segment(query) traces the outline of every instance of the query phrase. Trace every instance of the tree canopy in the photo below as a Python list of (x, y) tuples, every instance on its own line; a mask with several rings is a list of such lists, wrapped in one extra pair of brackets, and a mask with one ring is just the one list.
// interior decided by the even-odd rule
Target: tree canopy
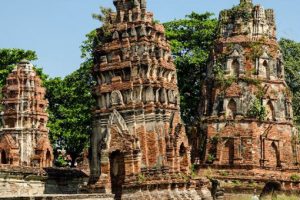
[[(55, 148), (63, 148), (72, 156), (73, 163), (83, 150), (89, 146), (89, 140), (92, 129), (92, 114), (91, 110), (96, 104), (95, 100), (92, 96), (91, 92), (95, 82), (91, 76), (91, 72), (93, 65), (93, 49), (104, 40), (99, 35), (105, 36), (105, 26), (108, 15), (112, 9), (100, 8), (101, 13), (92, 16), (104, 24), (102, 28), (92, 31), (86, 35), (86, 39), (81, 45), (82, 56), (85, 60), (76, 71), (63, 78), (49, 78), (40, 68), (36, 68), (37, 72), (41, 77), (47, 90), (46, 98), (49, 100), (49, 118), (50, 138)], [(193, 12), (184, 19), (175, 20), (165, 23), (166, 33), (167, 38), (170, 42), (175, 60), (178, 74), (178, 83), (181, 96), (181, 108), (182, 116), (187, 125), (193, 125), (198, 122), (198, 106), (201, 99), (201, 86), (205, 77), (204, 74), (212, 47), (216, 36), (217, 21), (211, 13), (198, 14)], [(281, 39), (279, 43), (281, 47), (285, 61), (286, 81), (294, 95), (293, 104), (295, 120), (300, 125), (300, 43), (286, 39)], [(15, 64), (24, 59), (32, 61), (37, 59), (37, 54), (33, 51), (28, 51), (20, 49), (0, 49), (0, 88), (4, 84), (7, 76), (10, 72)]]
[[(28, 61), (36, 60), (37, 58), (37, 56), (35, 52), (30, 50), (16, 49), (15, 48), (11, 49), (2, 48), (1, 50), (0, 48), (0, 88), (2, 88), (4, 86), (6, 79), (8, 75), (12, 70), (15, 65), (23, 59), (30, 60)], [(41, 73), (41, 69), (39, 72)]]
[(181, 111), (183, 119), (188, 125), (190, 125), (198, 121), (198, 106), (201, 98), (200, 91), (204, 78), (203, 74), (205, 71), (211, 48), (214, 42), (217, 24), (217, 19), (213, 18), (213, 13), (208, 13), (200, 14), (193, 12), (189, 15), (187, 15), (185, 19), (175, 20), (165, 23), (166, 33), (167, 38), (170, 42), (172, 48), (172, 52), (175, 58), (175, 64), (177, 68), (178, 80), (178, 84), (181, 96)]
[(48, 126), (50, 129), (50, 138), (57, 148), (64, 148), (71, 157), (72, 159), (72, 165), (74, 165), (76, 159), (83, 151), (83, 150), (89, 146), (89, 140), (92, 129), (92, 115), (91, 110), (95, 103), (95, 101), (91, 94), (91, 89), (94, 83), (90, 72), (92, 64), (90, 60), (82, 64), (80, 68), (63, 79), (59, 78), (48, 79), (45, 83), (47, 90), (47, 97), (49, 101), (49, 112), (50, 116)]
[(300, 124), (300, 43), (287, 39), (282, 38), (279, 42), (283, 55), (284, 59), (285, 69), (285, 75), (286, 81), (291, 90), (293, 94), (293, 100), (294, 122), (295, 120), (297, 126), (299, 126)]

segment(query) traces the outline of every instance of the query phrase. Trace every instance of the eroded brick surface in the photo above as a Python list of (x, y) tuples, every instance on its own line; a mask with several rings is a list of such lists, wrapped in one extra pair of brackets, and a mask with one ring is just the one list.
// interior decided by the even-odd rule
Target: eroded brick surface
[(53, 157), (51, 145), (48, 136), (48, 129), (46, 126), (48, 119), (48, 115), (46, 111), (49, 102), (45, 98), (45, 89), (42, 85), (41, 79), (37, 76), (32, 64), (25, 60), (22, 60), (9, 75), (6, 81), (6, 84), (3, 89), (3, 99), (2, 97), (3, 112), (2, 116), (3, 122), (3, 127), (0, 133), (0, 151), (1, 155), (0, 160), (1, 165), (25, 166), (40, 167), (48, 167), (52, 166)]
[[(90, 187), (100, 191), (115, 193), (118, 200), (123, 195), (124, 199), (140, 199), (143, 194), (124, 196), (128, 192), (138, 191), (142, 188), (159, 187), (161, 191), (174, 190), (174, 185), (189, 194), (189, 179), (188, 175), (190, 166), (190, 149), (183, 124), (180, 119), (179, 106), (179, 98), (176, 75), (176, 69), (171, 55), (170, 46), (166, 40), (163, 26), (154, 22), (152, 13), (146, 11), (146, 0), (129, 1), (114, 0), (117, 11), (109, 15), (109, 22), (105, 26), (108, 31), (104, 34), (99, 29), (98, 38), (108, 37), (97, 48), (95, 52), (95, 64), (93, 73), (97, 80), (97, 84), (94, 90), (98, 105), (94, 112), (94, 132), (92, 138), (91, 182)], [(155, 193), (149, 193), (150, 197)]]
[[(193, 147), (193, 161), (205, 167), (209, 166), (216, 169), (258, 169), (256, 176), (260, 176), (268, 171), (273, 175), (280, 170), (293, 173), (299, 168), (299, 152), (298, 133), (292, 122), (293, 112), (291, 104), (292, 98), (291, 93), (284, 80), (284, 61), (278, 44), (276, 40), (276, 28), (273, 10), (264, 8), (259, 5), (253, 5), (251, 1), (242, 1), (237, 9), (225, 10), (220, 13), (219, 36), (216, 42), (210, 65), (208, 66), (206, 83), (202, 90), (204, 98), (202, 103), (201, 114), (203, 123), (202, 132), (205, 137), (198, 138)], [(205, 149), (202, 155), (199, 143), (203, 144)], [(236, 174), (236, 178), (240, 178), (240, 175)]]

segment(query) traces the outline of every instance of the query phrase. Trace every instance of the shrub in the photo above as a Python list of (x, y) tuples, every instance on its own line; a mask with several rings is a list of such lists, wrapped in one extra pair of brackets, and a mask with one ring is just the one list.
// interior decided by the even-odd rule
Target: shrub
[(300, 181), (300, 176), (298, 174), (294, 174), (290, 176), (290, 179), (293, 181)]

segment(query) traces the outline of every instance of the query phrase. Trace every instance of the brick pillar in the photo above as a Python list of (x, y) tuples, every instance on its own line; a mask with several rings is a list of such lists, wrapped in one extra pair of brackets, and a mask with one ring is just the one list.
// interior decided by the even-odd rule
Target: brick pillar
[(111, 193), (111, 189), (110, 174), (110, 167), (109, 152), (107, 151), (102, 151), (101, 154), (101, 159), (100, 172), (101, 174), (98, 181), (97, 182), (95, 186), (97, 190), (97, 191), (105, 193)]

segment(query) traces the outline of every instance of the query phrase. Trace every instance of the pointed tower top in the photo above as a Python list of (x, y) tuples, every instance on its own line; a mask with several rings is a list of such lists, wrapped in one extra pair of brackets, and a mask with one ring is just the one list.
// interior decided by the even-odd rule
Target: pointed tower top
[(29, 64), (30, 63), (27, 59), (23, 59), (18, 63), (21, 64)]
[(245, 4), (243, 3), (252, 4), (252, 0), (240, 0), (240, 4)]
[(116, 6), (117, 10), (130, 10), (130, 9), (138, 7), (138, 8), (142, 9), (146, 9), (146, 4), (147, 4), (146, 0), (113, 0), (114, 5)]

